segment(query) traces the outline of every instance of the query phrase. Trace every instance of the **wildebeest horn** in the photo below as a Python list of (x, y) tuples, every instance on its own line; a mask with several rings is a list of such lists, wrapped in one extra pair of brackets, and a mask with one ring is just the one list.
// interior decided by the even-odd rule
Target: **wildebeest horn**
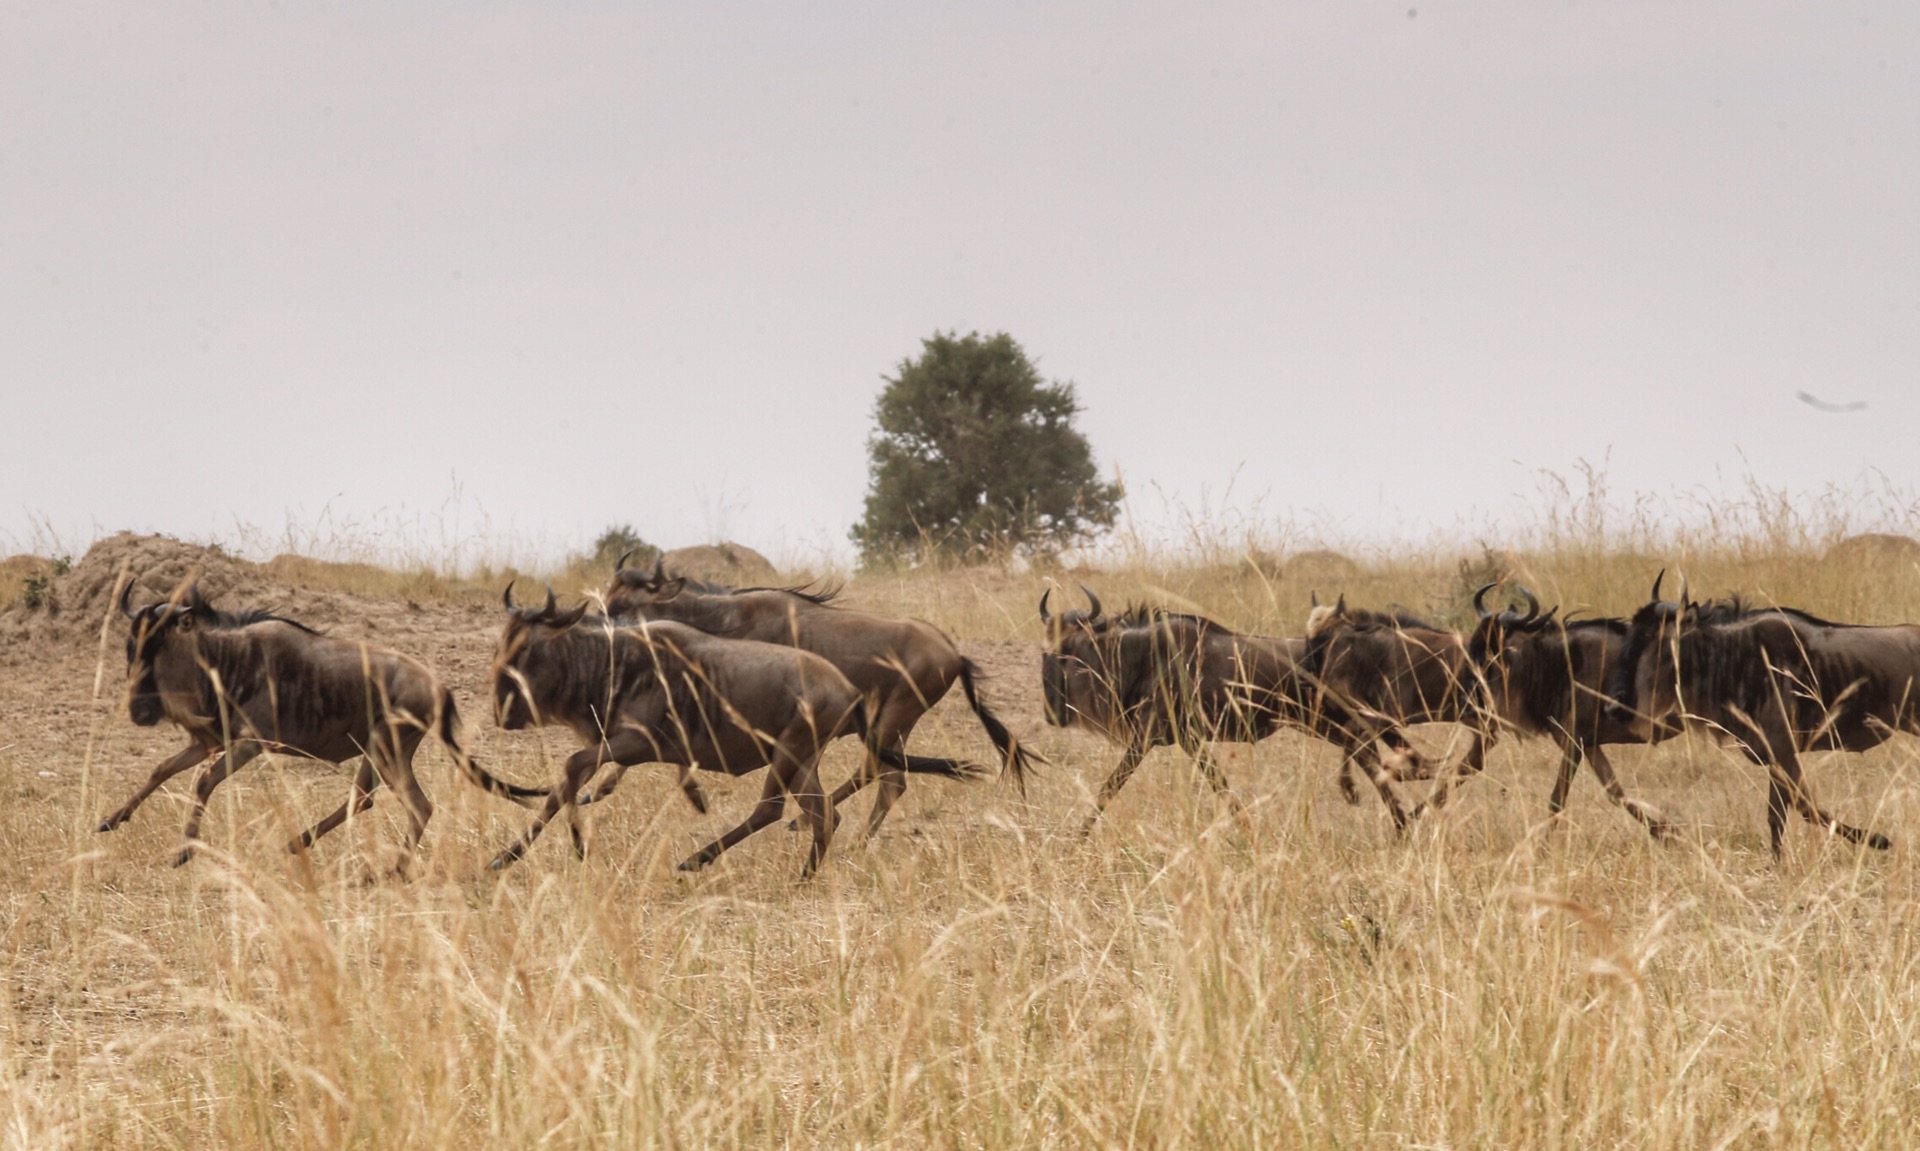
[(119, 605), (121, 612), (130, 619), (138, 619), (138, 613), (131, 609), (130, 600), (135, 581), (130, 577), (123, 588), (119, 600)]
[(516, 610), (511, 598), (511, 594), (513, 586), (517, 579), (510, 579), (510, 581), (503, 591), (502, 599), (503, 607), (510, 612)]
[(1520, 593), (1527, 601), (1529, 605), (1528, 615), (1520, 622), (1525, 623), (1531, 623), (1538, 617), (1540, 609), (1539, 600), (1523, 585), (1517, 585)]
[(1683, 572), (1680, 593), (1680, 604), (1683, 608), (1690, 605), (1689, 581)]
[(666, 576), (664, 569), (664, 553), (656, 557), (656, 564), (651, 577), (651, 581), (657, 584), (665, 580)]
[(616, 572), (624, 570), (628, 561), (634, 553), (634, 549), (628, 549), (619, 557), (616, 563)]
[(1653, 585), (1650, 597), (1650, 602), (1656, 603), (1660, 601), (1660, 590), (1662, 582), (1664, 578), (1664, 567), (1657, 575)]
[(1043, 623), (1050, 623), (1052, 617), (1049, 614), (1047, 610), (1047, 604), (1051, 588), (1043, 589), (1043, 594), (1039, 602), (1039, 611), (1040, 617)]
[(1310, 589), (1310, 607), (1318, 607), (1319, 603), (1316, 589)]
[(1082, 584), (1080, 586), (1090, 603), (1090, 612), (1088, 616), (1089, 621), (1099, 619), (1104, 611), (1097, 596), (1086, 585)]
[(1487, 592), (1497, 586), (1497, 581), (1481, 585), (1476, 591), (1472, 599), (1472, 605), (1477, 615), (1485, 618), (1489, 613), (1484, 604), (1484, 598)]
[(546, 586), (546, 599), (540, 614), (550, 617), (556, 614), (557, 608), (557, 597), (549, 582)]

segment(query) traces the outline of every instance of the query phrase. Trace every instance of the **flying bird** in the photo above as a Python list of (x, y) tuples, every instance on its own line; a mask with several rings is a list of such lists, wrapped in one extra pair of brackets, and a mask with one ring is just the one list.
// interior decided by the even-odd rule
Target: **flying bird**
[(1864, 410), (1868, 407), (1867, 401), (1859, 400), (1842, 403), (1836, 403), (1823, 400), (1803, 390), (1795, 393), (1797, 398), (1804, 403), (1820, 411), (1831, 413), (1842, 413)]

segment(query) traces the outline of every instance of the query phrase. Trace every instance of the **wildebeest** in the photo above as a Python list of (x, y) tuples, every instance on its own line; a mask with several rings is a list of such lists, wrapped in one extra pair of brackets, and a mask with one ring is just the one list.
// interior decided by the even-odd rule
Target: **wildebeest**
[(802, 877), (812, 874), (827, 850), (837, 821), (818, 778), (818, 763), (827, 743), (844, 734), (859, 734), (892, 770), (926, 770), (956, 778), (968, 778), (968, 766), (916, 756), (911, 764), (890, 748), (878, 748), (862, 695), (829, 661), (796, 647), (722, 638), (670, 620), (624, 625), (604, 618), (584, 623), (586, 605), (560, 612), (551, 589), (540, 608), (514, 608), (509, 584), (502, 601), (508, 613), (492, 665), (496, 720), (509, 731), (546, 723), (568, 726), (587, 745), (567, 759), (562, 775), (524, 836), (492, 861), (497, 869), (519, 858), (564, 806), (577, 852), (584, 850), (575, 811), (580, 791), (603, 764), (615, 764), (617, 773), (639, 763), (676, 763), (687, 799), (702, 813), (707, 807), (690, 773), (693, 768), (737, 775), (770, 768), (762, 798), (748, 819), (680, 864), (682, 870), (696, 870), (778, 817), (789, 794), (797, 800), (814, 836)]
[[(1466, 640), (1466, 656), (1477, 678), (1485, 721), (1525, 736), (1549, 737), (1562, 752), (1548, 813), (1555, 817), (1563, 810), (1571, 784), (1584, 757), (1611, 800), (1644, 825), (1656, 839), (1664, 839), (1671, 830), (1656, 808), (1626, 795), (1602, 746), (1608, 744), (1642, 744), (1674, 734), (1667, 726), (1642, 732), (1622, 712), (1608, 706), (1609, 675), (1625, 660), (1629, 628), (1626, 620), (1601, 618), (1562, 620), (1552, 610), (1542, 615), (1537, 598), (1523, 586), (1518, 589), (1529, 605), (1526, 612), (1486, 609), (1484, 596), (1497, 585), (1490, 582), (1477, 590), (1472, 602), (1479, 621)], [(1449, 773), (1421, 809), (1443, 807), (1453, 784), (1466, 776)]]
[[(1302, 663), (1327, 698), (1344, 707), (1366, 743), (1378, 738), (1388, 724), (1453, 723), (1469, 727), (1472, 741), (1457, 772), (1475, 774), (1483, 765), (1487, 736), (1474, 703), (1474, 675), (1467, 659), (1464, 637), (1403, 612), (1350, 608), (1342, 595), (1335, 605), (1315, 605), (1307, 622), (1306, 653)], [(1351, 763), (1342, 763), (1343, 791), (1352, 788), (1344, 776)]]
[[(1061, 727), (1084, 726), (1123, 748), (1123, 758), (1102, 786), (1084, 828), (1088, 833), (1152, 748), (1178, 743), (1216, 792), (1235, 805), (1227, 781), (1208, 753), (1208, 741), (1256, 742), (1284, 726), (1306, 731), (1339, 745), (1349, 758), (1364, 755), (1380, 758), (1371, 741), (1383, 740), (1398, 758), (1413, 755), (1398, 731), (1389, 725), (1370, 726), (1365, 738), (1339, 703), (1322, 698), (1301, 670), (1306, 641), (1241, 634), (1203, 617), (1135, 605), (1116, 617), (1107, 617), (1096, 595), (1083, 586), (1090, 608), (1052, 615), (1046, 610), (1051, 588), (1042, 595), (1039, 608), (1048, 643), (1041, 662), (1046, 722)], [(1398, 828), (1406, 819), (1382, 769), (1369, 771)]]
[(1787, 808), (1849, 841), (1885, 850), (1888, 837), (1840, 822), (1815, 805), (1798, 756), (1812, 750), (1865, 750), (1886, 741), (1896, 730), (1920, 734), (1920, 625), (1864, 626), (1834, 623), (1790, 608), (1749, 608), (1739, 602), (1691, 603), (1682, 587), (1681, 602), (1661, 601), (1657, 580), (1652, 599), (1632, 617), (1626, 652), (1612, 676), (1609, 694), (1619, 714), (1643, 732), (1684, 722), (1707, 725), (1731, 738), (1753, 762), (1769, 766), (1768, 825), (1772, 853), (1780, 855)]
[[(957, 681), (985, 731), (1003, 757), (1005, 769), (1024, 793), (1026, 772), (1039, 757), (1024, 748), (980, 698), (976, 688), (977, 668), (940, 629), (921, 621), (831, 606), (832, 592), (813, 592), (803, 588), (754, 588), (735, 590), (669, 576), (658, 561), (651, 572), (627, 567), (623, 556), (605, 596), (607, 614), (617, 619), (666, 620), (685, 624), (716, 636), (793, 646), (824, 658), (846, 676), (857, 691), (872, 698), (873, 747), (905, 753), (905, 742), (916, 724)], [(870, 753), (859, 772), (836, 790), (832, 798), (836, 807), (876, 778), (880, 785), (865, 832), (872, 837), (906, 786), (906, 770)]]
[(220, 753), (200, 777), (176, 866), (189, 861), (211, 793), (227, 776), (264, 751), (288, 752), (335, 763), (362, 756), (349, 801), (293, 841), (289, 850), (301, 850), (371, 804), (377, 777), (402, 798), (411, 829), (394, 871), (402, 877), (433, 810), (412, 769), (413, 755), (428, 731), (435, 733), (466, 776), (486, 791), (519, 802), (544, 795), (543, 791), (516, 787), (491, 776), (465, 753), (456, 737), (457, 712), (451, 695), (423, 664), (399, 653), (322, 635), (296, 621), (258, 610), (235, 613), (216, 610), (193, 584), (166, 600), (133, 609), (130, 580), (120, 594), (120, 608), (132, 623), (127, 643), (129, 716), (137, 726), (155, 726), (164, 719), (187, 731), (191, 744), (156, 767), (143, 787), (97, 827), (111, 832), (169, 778)]

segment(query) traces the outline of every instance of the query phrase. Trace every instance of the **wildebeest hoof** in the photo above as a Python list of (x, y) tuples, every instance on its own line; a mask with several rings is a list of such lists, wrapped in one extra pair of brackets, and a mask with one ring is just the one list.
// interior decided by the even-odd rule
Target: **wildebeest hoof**
[(683, 861), (677, 866), (676, 871), (689, 873), (701, 871), (710, 861), (695, 855)]
[(576, 805), (583, 806), (593, 803), (595, 798), (593, 792), (588, 790), (583, 790), (578, 795), (575, 801)]
[(513, 861), (504, 855), (494, 857), (488, 866), (488, 870), (497, 872), (503, 870)]
[(1879, 833), (1870, 833), (1866, 841), (1868, 846), (1877, 850), (1889, 850), (1892, 846), (1892, 841), (1886, 835)]
[(191, 861), (193, 854), (192, 850), (189, 848), (180, 851), (172, 862), (172, 866), (176, 868), (184, 866)]
[(111, 817), (102, 821), (95, 829), (97, 833), (105, 833), (114, 831), (119, 825), (119, 821)]

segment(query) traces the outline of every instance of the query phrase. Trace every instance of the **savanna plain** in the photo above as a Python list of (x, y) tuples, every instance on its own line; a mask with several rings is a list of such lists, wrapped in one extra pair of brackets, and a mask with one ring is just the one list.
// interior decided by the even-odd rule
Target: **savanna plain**
[[(1007, 783), (916, 779), (876, 840), (861, 844), (867, 798), (855, 798), (819, 876), (796, 884), (806, 838), (776, 826), (692, 877), (672, 865), (751, 805), (761, 780), (704, 777), (715, 811), (695, 816), (666, 768), (639, 769), (592, 818), (585, 860), (557, 833), (503, 874), (485, 870), (529, 814), (468, 786), (431, 741), (418, 762), (436, 809), (408, 883), (381, 880), (404, 827), (392, 795), (304, 856), (285, 852), (286, 838), (347, 797), (348, 770), (285, 757), (256, 760), (215, 794), (200, 856), (172, 869), (190, 777), (180, 777), (116, 833), (93, 829), (183, 739), (125, 718), (123, 620), (112, 611), (111, 581), (129, 570), (148, 599), (194, 569), (222, 607), (259, 606), (423, 658), (455, 690), (467, 746), (497, 775), (545, 786), (574, 745), (567, 733), (498, 731), (485, 692), (505, 572), (444, 573), (282, 559), (264, 565), (151, 536), (104, 539), (69, 569), (10, 568), (0, 639), (0, 1143), (21, 1148), (937, 1146), (946, 1147), (1894, 1147), (1920, 1142), (1919, 743), (1903, 736), (1866, 755), (1810, 755), (1809, 778), (1826, 807), (1893, 836), (1889, 853), (1851, 847), (1797, 821), (1777, 862), (1764, 836), (1764, 770), (1701, 735), (1613, 753), (1626, 785), (1677, 823), (1675, 841), (1657, 846), (1584, 775), (1556, 826), (1545, 820), (1555, 749), (1505, 738), (1450, 806), (1397, 839), (1378, 800), (1341, 801), (1333, 748), (1295, 733), (1217, 751), (1248, 816), (1224, 811), (1177, 749), (1155, 752), (1088, 839), (1079, 828), (1118, 750), (1042, 721), (1039, 593), (1165, 603), (1261, 634), (1300, 634), (1312, 591), (1371, 606), (1399, 603), (1457, 628), (1481, 577), (1512, 573), (1563, 611), (1630, 614), (1662, 567), (1683, 568), (1695, 595), (1735, 592), (1858, 623), (1920, 621), (1920, 567), (1899, 551), (1829, 555), (1830, 540), (1707, 531), (1649, 547), (1569, 536), (1518, 552), (1436, 548), (1366, 560), (1207, 548), (1046, 572), (1001, 567), (849, 576), (842, 602), (935, 622), (990, 674), (983, 693), (1012, 729), (1049, 760), (1023, 796)], [(913, 751), (995, 761), (965, 703), (950, 696), (915, 733)], [(1460, 728), (1418, 727), (1413, 738), (1436, 757), (1465, 749)], [(605, 586), (604, 569), (550, 573), (564, 600)], [(843, 740), (824, 765), (829, 784), (853, 770), (858, 747)]]

